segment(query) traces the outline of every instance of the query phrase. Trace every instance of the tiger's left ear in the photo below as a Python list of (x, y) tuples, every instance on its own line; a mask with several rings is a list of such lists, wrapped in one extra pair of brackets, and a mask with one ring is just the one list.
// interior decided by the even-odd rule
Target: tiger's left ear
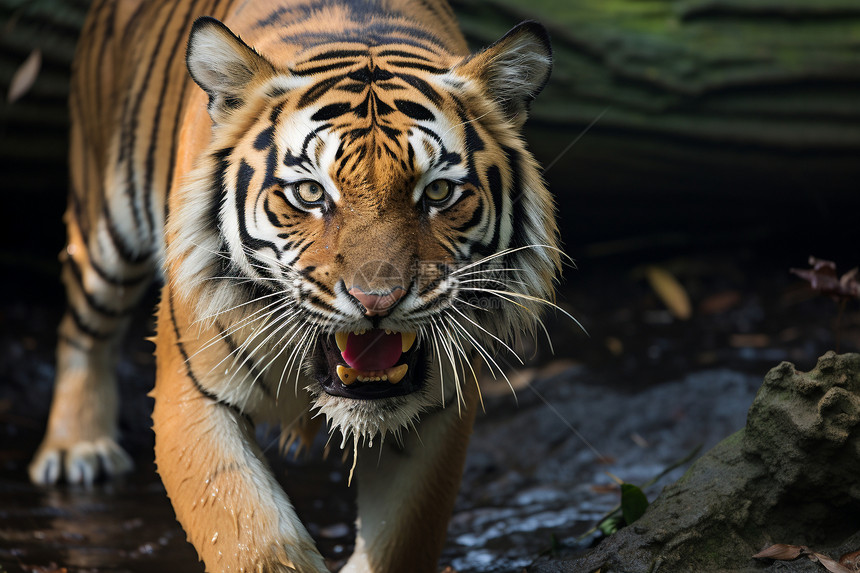
[(499, 101), (508, 120), (518, 127), (525, 122), (530, 103), (540, 92), (548, 81), (552, 67), (552, 50), (548, 33), (542, 25), (534, 21), (525, 21), (513, 28), (494, 44), (467, 58), (452, 70), (463, 76), (476, 79), (485, 85), (488, 97)]
[(209, 96), (209, 113), (214, 123), (218, 124), (234, 109), (241, 107), (248, 87), (253, 83), (271, 77), (276, 73), (273, 65), (245, 43), (220, 21), (210, 17), (200, 17), (194, 23), (189, 37), (186, 58), (187, 67), (192, 78)]

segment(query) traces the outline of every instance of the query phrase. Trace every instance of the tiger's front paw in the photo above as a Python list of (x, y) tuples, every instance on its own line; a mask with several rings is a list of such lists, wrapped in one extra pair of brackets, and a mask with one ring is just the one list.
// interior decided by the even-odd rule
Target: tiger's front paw
[(134, 466), (130, 457), (112, 438), (103, 437), (90, 441), (83, 441), (72, 444), (58, 444), (47, 438), (41, 445), (29, 467), (29, 476), (33, 483), (44, 485), (56, 484), (63, 477), (67, 483), (91, 485), (100, 475), (110, 478), (130, 471)]

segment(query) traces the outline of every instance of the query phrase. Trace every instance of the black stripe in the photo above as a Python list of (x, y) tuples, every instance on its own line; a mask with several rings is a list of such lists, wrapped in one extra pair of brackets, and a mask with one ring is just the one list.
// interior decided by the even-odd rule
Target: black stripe
[(124, 287), (137, 286), (144, 282), (148, 282), (152, 280), (152, 274), (147, 274), (135, 277), (125, 278), (120, 278), (109, 273), (102, 267), (90, 256), (89, 261), (90, 267), (98, 274), (101, 279), (110, 284), (115, 286)]
[[(158, 104), (151, 122), (151, 129), (145, 162), (143, 188), (142, 186), (146, 208), (145, 212), (150, 231), (152, 237), (159, 236), (160, 232), (156, 231), (154, 223), (154, 216), (152, 211), (153, 203), (153, 195), (152, 182), (155, 171), (155, 161), (156, 149), (163, 143), (159, 131), (163, 106)], [(184, 40), (184, 34), (177, 34), (172, 45), (166, 62), (164, 66), (163, 76), (157, 102), (164, 102), (168, 86), (171, 84), (170, 77), (177, 54), (183, 51), (179, 48)], [(184, 16), (182, 30), (186, 29), (190, 24), (192, 16), (192, 5)], [(177, 123), (173, 123), (173, 136), (170, 140), (173, 144)], [(172, 154), (168, 156), (171, 165), (174, 164)], [(167, 179), (166, 186), (170, 186), (170, 179)], [(132, 164), (130, 160), (128, 169), (132, 169)], [(182, 82), (183, 89), (188, 82)]]
[(136, 309), (136, 304), (128, 308), (122, 309), (112, 309), (105, 306), (92, 295), (85, 287), (82, 272), (74, 257), (69, 256), (65, 260), (66, 265), (70, 270), (88, 305), (94, 310), (103, 315), (115, 318), (126, 316)]
[(277, 123), (279, 117), (283, 110), (284, 102), (281, 102), (273, 107), (269, 115), (269, 123), (273, 124), (273, 125)]
[(258, 134), (254, 141), (253, 146), (256, 151), (264, 151), (274, 145), (274, 126), (270, 125)]
[(421, 125), (416, 124), (413, 127), (423, 132), (428, 135), (441, 146), (444, 146), (444, 143), (440, 136), (434, 131)]
[(176, 340), (176, 345), (182, 355), (187, 375), (191, 380), (198, 392), (218, 405), (226, 407), (234, 411), (237, 415), (244, 416), (243, 412), (237, 407), (222, 399), (202, 386), (192, 370), (189, 356), (181, 340), (181, 336), (175, 314), (172, 292), (168, 296), (168, 303), (171, 321)]
[(334, 297), (336, 296), (332, 289), (325, 284), (319, 281), (310, 275), (314, 267), (309, 267), (299, 271), (306, 281), (315, 286), (324, 293)]
[[(484, 207), (484, 202), (480, 200), (478, 205), (474, 210), (470, 219), (461, 225), (455, 228), (455, 232), (464, 233), (470, 229), (478, 225), (483, 217)], [(474, 194), (474, 190), (468, 189), (461, 194), (460, 200), (466, 197), (467, 190), (470, 194)]]
[(494, 253), (498, 251), (500, 238), (503, 195), (501, 172), (498, 166), (492, 165), (487, 169), (486, 174), (487, 184), (492, 198), (495, 217), (493, 228), (493, 237), (488, 247), (489, 253)]
[(351, 109), (351, 103), (337, 103), (324, 106), (311, 116), (311, 120), (316, 121), (326, 121), (343, 115)]
[(125, 261), (134, 264), (140, 264), (148, 260), (152, 251), (143, 251), (139, 254), (134, 254), (129, 246), (127, 246), (115, 225), (113, 218), (108, 208), (106, 200), (102, 205), (102, 215), (105, 221), (109, 236), (115, 248), (118, 255)]
[[(153, 52), (146, 67), (141, 87), (136, 88), (137, 96), (130, 112), (126, 119), (126, 125), (123, 131), (124, 137), (121, 155), (126, 161), (126, 169), (125, 192), (133, 214), (135, 225), (139, 230), (143, 225), (143, 216), (139, 211), (137, 200), (138, 190), (135, 184), (134, 157), (141, 107), (154, 71), (155, 65), (165, 43), (164, 39), (167, 29), (173, 20), (174, 16), (179, 4), (175, 3), (170, 6), (170, 11), (160, 28), (156, 42), (157, 47)], [(148, 202), (144, 200), (150, 233), (156, 234), (151, 220), (152, 214), (148, 207)], [(151, 132), (150, 137), (154, 139), (157, 135)]]
[[(230, 354), (237, 353), (242, 365), (253, 375), (255, 380), (261, 379), (262, 372), (259, 371), (255, 362), (251, 356), (247, 354), (245, 348), (238, 345), (220, 322), (216, 320), (215, 325), (219, 332), (219, 335), (228, 347), (230, 351)], [(259, 386), (267, 398), (274, 398), (270, 390), (264, 383)]]
[(355, 62), (341, 62), (343, 61), (300, 70), (292, 69), (291, 71), (294, 75), (302, 77), (329, 71), (349, 67), (355, 64)]
[(389, 63), (400, 68), (406, 68), (417, 69), (435, 74), (442, 74), (447, 73), (449, 69), (419, 63), (400, 60), (393, 60)]
[(409, 58), (416, 59), (424, 61), (430, 61), (430, 59), (424, 56), (410, 52), (402, 50), (392, 49), (387, 49), (379, 52), (376, 54), (380, 57), (384, 57), (391, 56)]
[(513, 226), (513, 230), (511, 240), (511, 247), (520, 247), (529, 244), (527, 232), (530, 222), (526, 213), (525, 199), (520, 195), (525, 192), (522, 179), (521, 164), (522, 159), (520, 154), (517, 150), (502, 146), (502, 150), (507, 156), (510, 167), (511, 177), (510, 193), (512, 193), (512, 209), (511, 218)]
[(66, 344), (82, 352), (89, 352), (90, 350), (82, 344), (79, 340), (60, 334), (58, 337), (58, 342)]
[(306, 60), (306, 62), (318, 61), (328, 59), (336, 59), (368, 56), (368, 50), (349, 50), (337, 49), (321, 53)]
[(429, 100), (435, 105), (439, 106), (443, 100), (443, 96), (438, 92), (426, 81), (416, 76), (409, 74), (397, 74), (397, 77), (401, 79), (408, 84), (419, 91)]
[[(172, 189), (173, 177), (176, 161), (176, 152), (179, 132), (181, 125), (180, 117), (183, 110), (183, 105), (177, 105), (175, 111), (172, 134), (170, 138), (170, 147), (167, 172), (165, 182), (165, 191), (163, 221), (166, 222), (169, 214), (169, 206)], [(182, 83), (182, 87), (180, 92), (179, 101), (184, 101), (187, 90), (190, 82), (186, 81)]]
[(88, 336), (96, 340), (105, 341), (113, 338), (115, 332), (101, 332), (92, 327), (87, 324), (82, 317), (70, 303), (67, 307), (67, 313), (70, 315), (79, 331)]
[[(167, 173), (164, 187), (165, 191), (163, 221), (167, 221), (169, 213), (170, 197), (172, 192), (173, 174), (175, 169), (176, 159), (176, 152), (179, 132), (181, 125), (180, 119), (183, 109), (183, 105), (176, 105), (172, 124), (173, 128), (170, 138), (170, 149), (168, 157)], [(190, 83), (183, 73), (182, 85), (180, 92), (178, 102), (184, 102), (186, 94)], [(216, 0), (206, 12), (213, 13), (222, 0)], [(187, 37), (187, 32), (182, 34), (183, 37)]]
[(280, 257), (280, 252), (274, 243), (251, 236), (248, 231), (245, 216), (247, 198), (251, 181), (256, 171), (243, 159), (240, 162), (239, 172), (237, 176), (236, 187), (235, 209), (239, 225), (240, 239), (244, 245), (253, 250), (258, 250), (264, 248), (268, 248), (272, 249), (276, 256)]
[(314, 85), (302, 95), (296, 105), (296, 109), (302, 109), (314, 103), (337, 84), (346, 77), (343, 75), (338, 75), (319, 82)]

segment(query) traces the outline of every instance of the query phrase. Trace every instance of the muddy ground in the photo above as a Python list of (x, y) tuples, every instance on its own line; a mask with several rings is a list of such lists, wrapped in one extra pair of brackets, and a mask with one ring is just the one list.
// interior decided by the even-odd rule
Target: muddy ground
[[(485, 412), (479, 415), (465, 475), (440, 567), (449, 566), (462, 573), (517, 571), (537, 561), (568, 557), (598, 541), (595, 533), (581, 538), (618, 500), (618, 491), (610, 473), (632, 483), (642, 483), (701, 444), (707, 448), (743, 425), (747, 408), (766, 370), (785, 359), (809, 370), (817, 357), (838, 344), (843, 352), (860, 350), (860, 312), (857, 304), (848, 305), (840, 319), (836, 303), (813, 293), (787, 269), (806, 266), (807, 248), (780, 237), (745, 246), (736, 242), (641, 250), (633, 244), (582, 246), (577, 269), (567, 268), (558, 303), (581, 321), (589, 336), (561, 314), (551, 314), (547, 322), (556, 351), (552, 355), (545, 341), (524, 344), (524, 354), (532, 357), (526, 366), (508, 370), (515, 397), (505, 381), (484, 380)], [(65, 486), (42, 488), (28, 484), (25, 467), (42, 434), (51, 395), (55, 330), (63, 306), (54, 263), (12, 258), (4, 263), (7, 296), (0, 310), (0, 571), (139, 572), (203, 571), (186, 541), (153, 469), (148, 391), (154, 374), (151, 345), (142, 340), (153, 324), (144, 309), (123, 350), (120, 368), (123, 399), (122, 442), (137, 461), (137, 471), (123, 481), (86, 488)], [(336, 454), (321, 460), (321, 442), (307, 459), (280, 459), (272, 436), (258, 432), (282, 483), (333, 569), (351, 553), (355, 494), (346, 484), (347, 471)], [(678, 320), (645, 279), (645, 265), (656, 265), (676, 277), (693, 304), (690, 320)], [(817, 256), (833, 256), (844, 268), (859, 263), (844, 246)], [(663, 485), (683, 472), (681, 467), (647, 492), (652, 499)], [(24, 287), (21, 276), (40, 279)]]

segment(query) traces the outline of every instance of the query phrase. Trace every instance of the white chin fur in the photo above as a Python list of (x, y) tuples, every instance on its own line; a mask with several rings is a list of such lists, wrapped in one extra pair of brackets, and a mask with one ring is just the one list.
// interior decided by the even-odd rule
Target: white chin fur
[(437, 408), (442, 404), (437, 390), (432, 397), (428, 385), (414, 393), (402, 396), (369, 400), (361, 400), (329, 395), (317, 384), (313, 384), (306, 389), (314, 396), (314, 406), (318, 411), (318, 415), (324, 415), (328, 421), (330, 435), (339, 430), (342, 435), (341, 449), (345, 448), (348, 440), (352, 438), (362, 442), (371, 441), (375, 438), (384, 439), (388, 433), (398, 436), (404, 429), (414, 426), (423, 412)]

